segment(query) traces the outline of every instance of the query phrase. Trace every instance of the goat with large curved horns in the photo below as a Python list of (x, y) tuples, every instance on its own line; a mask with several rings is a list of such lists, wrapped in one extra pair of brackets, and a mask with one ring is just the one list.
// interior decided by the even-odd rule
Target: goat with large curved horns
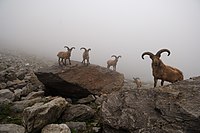
[[(72, 50), (76, 48), (75, 47), (69, 48), (68, 46), (64, 46), (64, 48), (67, 48), (67, 51), (66, 52), (62, 51), (57, 54), (58, 58), (58, 62), (60, 66), (62, 61), (62, 64), (66, 65), (66, 61), (68, 58), (70, 66), (71, 64), (71, 60), (70, 59)], [(63, 61), (64, 59), (64, 63)]]
[(88, 48), (90, 49), (87, 49), (83, 47), (81, 47), (80, 50), (84, 49), (83, 56), (82, 54), (83, 59), (82, 62), (85, 66), (85, 60), (87, 60), (87, 65), (90, 64), (89, 59), (89, 51), (92, 49)]
[(113, 60), (111, 59), (107, 61), (107, 68), (111, 68), (109, 67), (112, 66), (114, 71), (116, 71), (116, 66), (119, 58), (123, 57), (119, 55), (120, 56), (113, 55), (110, 57), (115, 57), (115, 59)]
[(145, 55), (149, 55), (149, 56), (152, 60), (152, 72), (154, 79), (154, 87), (156, 87), (158, 79), (162, 80), (161, 81), (161, 86), (163, 86), (164, 82), (164, 81), (168, 81), (168, 82), (172, 83), (183, 80), (183, 74), (179, 69), (169, 66), (165, 65), (160, 58), (162, 53), (165, 52), (167, 52), (169, 57), (170, 53), (171, 52), (167, 49), (163, 49), (159, 50), (155, 55), (153, 53), (149, 52), (144, 52), (141, 57), (142, 57), (143, 60)]

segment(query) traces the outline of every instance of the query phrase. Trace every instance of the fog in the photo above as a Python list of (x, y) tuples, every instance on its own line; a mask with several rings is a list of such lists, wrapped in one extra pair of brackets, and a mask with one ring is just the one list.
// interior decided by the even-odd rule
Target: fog
[(124, 74), (126, 78), (139, 77), (145, 81), (153, 81), (151, 70), (151, 60), (147, 55), (143, 61), (140, 54), (147, 51), (155, 53), (162, 48), (168, 48), (171, 52), (170, 57), (163, 53), (161, 58), (165, 64), (179, 68), (183, 73), (185, 79), (200, 75), (200, 60), (199, 62), (200, 52), (200, 4), (200, 0), (0, 0), (0, 48), (7, 48), (24, 51), (41, 56), (50, 58), (57, 61), (57, 52), (65, 50), (64, 45), (71, 47), (73, 46), (77, 48), (72, 53), (72, 60), (81, 61), (82, 52), (79, 48), (83, 46), (92, 49), (90, 53), (90, 63), (102, 66), (106, 66), (106, 61), (114, 54), (123, 56), (119, 60), (117, 67), (117, 71)]

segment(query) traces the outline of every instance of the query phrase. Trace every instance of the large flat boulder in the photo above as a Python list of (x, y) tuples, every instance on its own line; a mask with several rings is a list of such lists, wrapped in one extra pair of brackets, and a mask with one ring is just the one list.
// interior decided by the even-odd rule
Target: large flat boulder
[(109, 95), (107, 101), (104, 101), (102, 105), (101, 112), (102, 123), (104, 128), (105, 133), (119, 133), (133, 132), (137, 133), (141, 132), (162, 133), (195, 133), (200, 132), (200, 77), (195, 77), (197, 78), (190, 79), (172, 84), (161, 87), (153, 88), (148, 89), (143, 87), (139, 89), (133, 88), (129, 85), (125, 85), (122, 89)]
[(72, 61), (72, 65), (62, 66), (58, 66), (60, 65), (56, 64), (50, 67), (43, 68), (39, 70), (35, 73), (40, 81), (44, 84), (46, 88), (46, 92), (52, 95), (60, 95), (64, 97), (75, 98), (81, 98), (86, 97), (90, 94), (95, 94), (110, 93), (114, 91), (118, 90), (123, 86), (124, 76), (124, 75), (119, 73), (97, 65), (93, 65), (91, 64), (87, 66), (79, 62)]

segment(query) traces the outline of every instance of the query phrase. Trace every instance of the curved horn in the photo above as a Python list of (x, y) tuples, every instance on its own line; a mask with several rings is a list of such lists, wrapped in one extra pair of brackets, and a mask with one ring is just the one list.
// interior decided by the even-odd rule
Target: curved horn
[(110, 56), (113, 57), (117, 58), (117, 56), (115, 55)]
[(72, 47), (71, 50), (76, 48), (74, 47)]
[(92, 50), (90, 49), (89, 47), (88, 51)]
[(84, 49), (85, 50), (87, 49), (85, 47), (81, 47), (80, 50)]
[(69, 47), (68, 46), (64, 46), (65, 49), (66, 47), (69, 51)]
[(144, 59), (144, 55), (149, 55), (151, 59), (153, 56), (155, 55), (150, 52), (144, 52), (141, 57), (143, 58), (141, 59)]
[(161, 53), (166, 52), (168, 53), (168, 57), (170, 55), (170, 51), (167, 49), (163, 49), (159, 50), (156, 54), (156, 56), (160, 57), (161, 55)]
[(122, 58), (122, 56), (120, 55), (116, 58)]

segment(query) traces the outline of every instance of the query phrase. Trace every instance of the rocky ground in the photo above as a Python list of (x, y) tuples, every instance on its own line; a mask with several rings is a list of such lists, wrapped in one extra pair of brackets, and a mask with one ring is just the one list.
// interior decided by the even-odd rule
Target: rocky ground
[(99, 119), (98, 115), (99, 107), (102, 102), (103, 97), (99, 97), (94, 95), (90, 95), (81, 99), (76, 99), (76, 102), (72, 103), (72, 99), (68, 98), (67, 97), (63, 98), (59, 96), (49, 96), (44, 94), (45, 87), (38, 79), (34, 73), (39, 69), (48, 67), (52, 65), (53, 62), (33, 56), (21, 53), (14, 51), (4, 50), (0, 52), (0, 132), (18, 133), (29, 132), (41, 132), (46, 133), (53, 132), (59, 132), (59, 130), (63, 130), (68, 133), (69, 132), (75, 133), (82, 132), (80, 133), (93, 132), (101, 132), (101, 128), (99, 123)]
[(46, 133), (55, 133), (59, 132), (66, 133), (200, 133), (200, 77), (196, 77), (172, 84), (170, 84), (160, 87), (152, 88), (152, 84), (143, 83), (141, 88), (137, 88), (132, 80), (124, 79), (124, 75), (100, 66), (94, 65), (85, 66), (79, 62), (74, 62), (69, 66), (60, 66), (56, 63), (32, 56), (11, 51), (0, 51), (0, 132), (17, 133), (35, 133), (39, 132)]

